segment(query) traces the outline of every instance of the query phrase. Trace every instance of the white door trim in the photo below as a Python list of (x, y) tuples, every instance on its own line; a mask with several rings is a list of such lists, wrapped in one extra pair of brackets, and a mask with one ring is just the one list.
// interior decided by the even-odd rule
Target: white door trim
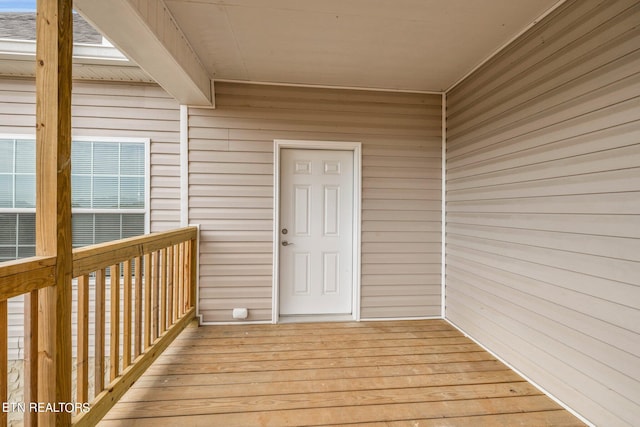
[(292, 140), (274, 140), (274, 192), (273, 265), (272, 308), (272, 323), (279, 323), (279, 275), (280, 207), (280, 153), (283, 148), (336, 150), (353, 151), (353, 171), (354, 175), (353, 196), (353, 269), (353, 283), (352, 312), (353, 320), (360, 321), (361, 256), (361, 143), (355, 142)]

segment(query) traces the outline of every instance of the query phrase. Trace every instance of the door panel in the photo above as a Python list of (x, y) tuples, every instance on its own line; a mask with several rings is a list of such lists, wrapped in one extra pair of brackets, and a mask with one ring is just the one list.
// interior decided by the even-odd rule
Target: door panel
[(280, 169), (280, 290), (280, 315), (347, 314), (352, 312), (353, 202), (353, 151), (288, 149), (282, 149)]

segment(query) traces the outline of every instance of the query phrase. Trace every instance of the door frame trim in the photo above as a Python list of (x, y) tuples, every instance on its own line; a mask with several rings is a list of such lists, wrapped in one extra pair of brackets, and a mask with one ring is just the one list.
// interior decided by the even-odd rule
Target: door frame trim
[(272, 323), (278, 323), (280, 317), (279, 310), (279, 296), (280, 278), (279, 274), (280, 212), (280, 157), (282, 149), (315, 149), (345, 151), (353, 151), (353, 174), (354, 178), (353, 189), (353, 221), (352, 228), (353, 238), (352, 242), (353, 278), (352, 286), (353, 290), (352, 301), (352, 318), (356, 321), (360, 321), (361, 255), (361, 205), (362, 171), (362, 144), (358, 142), (303, 140), (291, 140), (275, 139), (274, 144), (274, 177), (273, 186), (274, 190), (273, 253), (272, 313)]

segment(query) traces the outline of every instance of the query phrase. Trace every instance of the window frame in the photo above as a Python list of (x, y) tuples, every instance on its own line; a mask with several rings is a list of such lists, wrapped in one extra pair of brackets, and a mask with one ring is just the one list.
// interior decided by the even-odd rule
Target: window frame
[[(110, 209), (108, 208), (72, 208), (72, 213), (85, 214), (144, 214), (144, 234), (148, 234), (150, 230), (151, 186), (151, 139), (147, 138), (120, 136), (100, 136), (72, 135), (72, 144), (77, 142), (114, 143), (136, 143), (144, 145), (144, 187), (145, 193), (143, 209), (137, 208)], [(35, 134), (20, 134), (0, 133), (0, 139), (9, 140), (36, 140)], [(0, 213), (18, 214), (35, 213), (36, 208), (30, 208), (0, 207)]]

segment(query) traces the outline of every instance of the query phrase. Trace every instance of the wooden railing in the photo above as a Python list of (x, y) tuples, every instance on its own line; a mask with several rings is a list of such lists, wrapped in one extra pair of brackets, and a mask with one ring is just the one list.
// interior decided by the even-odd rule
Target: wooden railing
[[(76, 308), (75, 391), (67, 403), (76, 402), (73, 426), (95, 425), (195, 316), (195, 295), (197, 247), (197, 227), (188, 227), (177, 230), (126, 239), (73, 250), (74, 300)], [(7, 402), (7, 299), (24, 294), (25, 330), (24, 402), (27, 406), (24, 415), (24, 426), (38, 425), (37, 412), (29, 410), (30, 401), (41, 405), (49, 402), (38, 402), (38, 389), (44, 387), (57, 387), (39, 376), (38, 338), (38, 290), (54, 286), (56, 257), (34, 257), (0, 265), (0, 401)], [(7, 425), (7, 413), (0, 410), (0, 426)], [(72, 369), (67, 372), (57, 372), (57, 377), (71, 379)], [(72, 337), (66, 337), (67, 351), (73, 354)], [(90, 346), (90, 334), (95, 338)]]

